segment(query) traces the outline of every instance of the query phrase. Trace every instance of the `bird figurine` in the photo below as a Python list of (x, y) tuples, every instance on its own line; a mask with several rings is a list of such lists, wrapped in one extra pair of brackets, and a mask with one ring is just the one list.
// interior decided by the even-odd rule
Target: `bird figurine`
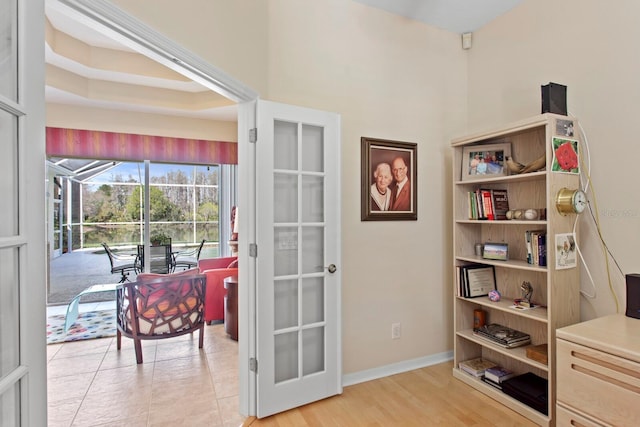
[(544, 168), (546, 165), (546, 155), (543, 154), (541, 157), (532, 162), (528, 164), (522, 169), (520, 173), (523, 173), (534, 172)]
[(506, 156), (506, 165), (509, 171), (514, 174), (518, 174), (522, 173), (523, 169), (525, 169), (525, 165), (524, 165), (513, 160), (514, 159), (510, 156)]

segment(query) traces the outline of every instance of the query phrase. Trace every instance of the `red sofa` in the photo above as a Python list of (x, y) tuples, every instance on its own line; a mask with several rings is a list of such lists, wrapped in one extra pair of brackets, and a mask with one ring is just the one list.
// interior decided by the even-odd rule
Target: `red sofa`
[(238, 275), (237, 261), (237, 257), (223, 257), (219, 258), (199, 259), (198, 266), (200, 273), (206, 275), (206, 289), (204, 311), (204, 318), (205, 322), (210, 323), (214, 321), (224, 321), (224, 298), (226, 294), (226, 290), (224, 287), (224, 278)]

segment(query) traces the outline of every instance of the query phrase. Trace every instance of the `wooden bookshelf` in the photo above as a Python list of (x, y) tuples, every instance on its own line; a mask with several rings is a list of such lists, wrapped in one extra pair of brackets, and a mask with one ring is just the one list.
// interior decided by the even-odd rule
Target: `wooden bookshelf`
[[(454, 139), (451, 143), (453, 150), (453, 273), (455, 278), (457, 268), (466, 264), (478, 263), (496, 266), (496, 287), (503, 297), (500, 302), (492, 302), (487, 297), (465, 298), (457, 295), (455, 279), (453, 283), (454, 307), (454, 376), (540, 425), (555, 425), (555, 329), (580, 322), (579, 268), (555, 269), (555, 234), (573, 232), (576, 214), (560, 215), (555, 206), (555, 195), (562, 187), (579, 189), (579, 176), (575, 174), (551, 172), (553, 156), (552, 137), (559, 136), (580, 142), (579, 135), (567, 136), (560, 133), (563, 121), (573, 121), (573, 129), (578, 129), (577, 119), (553, 114), (542, 114), (516, 123)], [(549, 400), (548, 415), (543, 414), (458, 369), (458, 362), (482, 356), (520, 374), (532, 372), (547, 379)], [(482, 152), (482, 146), (509, 143), (512, 157), (524, 165), (545, 155), (547, 164), (544, 170), (522, 174), (489, 175), (462, 180), (462, 172), (464, 151), (470, 147)], [(510, 209), (546, 209), (546, 218), (534, 220), (469, 220), (469, 193), (479, 188), (508, 190)], [(473, 335), (473, 309), (485, 309), (487, 323), (499, 323), (531, 335), (531, 345), (548, 344), (548, 366), (526, 357), (526, 346), (512, 349), (506, 349)], [(527, 263), (526, 230), (545, 230), (547, 237), (547, 266), (538, 266)], [(509, 257), (508, 261), (486, 260), (474, 254), (475, 243), (508, 243)], [(524, 280), (530, 282), (534, 289), (532, 301), (540, 306), (531, 310), (519, 310), (511, 308), (515, 299), (523, 297), (520, 286)]]

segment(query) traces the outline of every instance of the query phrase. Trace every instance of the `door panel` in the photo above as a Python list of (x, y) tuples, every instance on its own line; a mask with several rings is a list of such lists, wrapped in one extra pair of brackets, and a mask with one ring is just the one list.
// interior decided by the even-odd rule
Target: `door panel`
[(256, 200), (257, 224), (256, 239), (259, 250), (256, 264), (257, 330), (257, 416), (263, 417), (336, 394), (341, 393), (340, 298), (340, 270), (329, 272), (325, 266), (340, 264), (339, 183), (340, 122), (339, 115), (263, 101), (259, 101), (257, 110), (258, 124), (258, 140), (256, 148)]

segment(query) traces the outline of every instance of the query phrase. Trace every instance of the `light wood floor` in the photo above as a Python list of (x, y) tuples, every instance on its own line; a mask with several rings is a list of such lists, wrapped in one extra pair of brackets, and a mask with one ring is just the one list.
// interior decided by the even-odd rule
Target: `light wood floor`
[(343, 389), (344, 394), (262, 419), (248, 418), (243, 426), (259, 427), (350, 426), (532, 426), (536, 425), (520, 415), (463, 383), (452, 376), (452, 362), (449, 362), (347, 387)]

